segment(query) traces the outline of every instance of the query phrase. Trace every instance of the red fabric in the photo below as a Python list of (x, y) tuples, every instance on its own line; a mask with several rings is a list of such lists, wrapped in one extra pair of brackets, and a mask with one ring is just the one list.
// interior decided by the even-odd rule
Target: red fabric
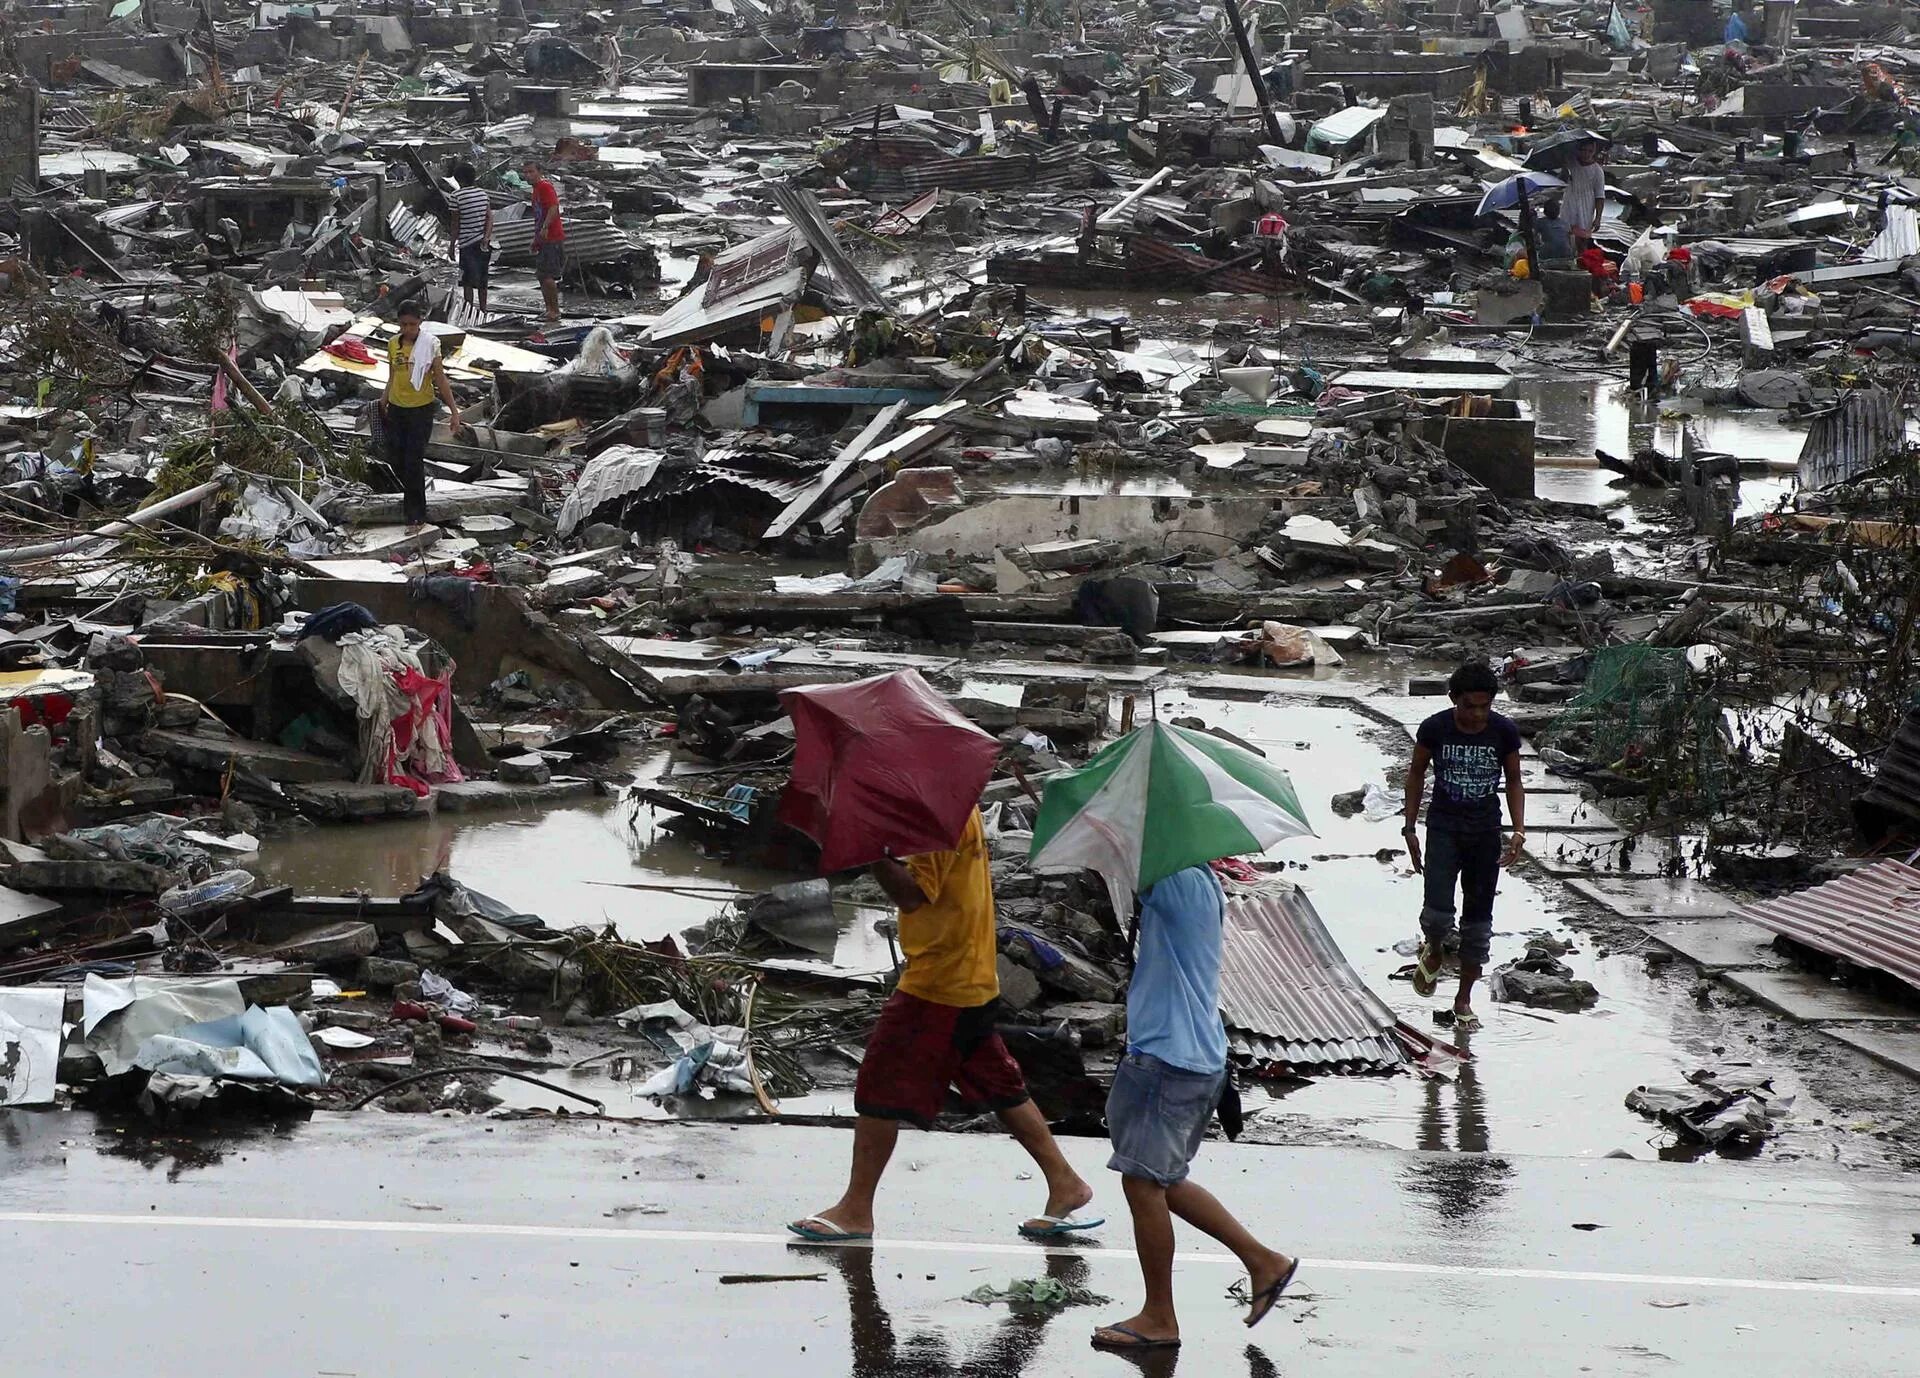
[(992, 1025), (996, 1004), (970, 1008), (946, 1006), (897, 991), (889, 999), (868, 1041), (855, 1086), (855, 1113), (906, 1122), (929, 1129), (945, 1105), (949, 1086), (954, 1089), (963, 1109), (971, 1113), (1009, 1109), (1029, 1099), (1021, 1070)]
[(990, 776), (1000, 743), (962, 716), (915, 671), (905, 670), (846, 684), (802, 687), (781, 692), (781, 699), (794, 724), (796, 743), (791, 779), (780, 802), (779, 819), (815, 840), (821, 846), (823, 874), (866, 865), (887, 855), (908, 856), (950, 849), (960, 836)]
[(344, 337), (326, 346), (325, 352), (347, 361), (365, 364), (371, 364), (377, 361), (361, 339), (349, 337)]
[(60, 693), (46, 693), (26, 696), (12, 700), (10, 706), (17, 711), (22, 728), (38, 725), (51, 727), (63, 724), (68, 720), (75, 704), (73, 697)]
[(1578, 256), (1579, 265), (1597, 279), (1615, 276), (1618, 270), (1616, 265), (1606, 258), (1605, 253), (1597, 248), (1588, 248)]
[(547, 231), (544, 242), (561, 242), (564, 238), (564, 226), (559, 214), (559, 204), (556, 190), (551, 182), (545, 178), (540, 178), (533, 184), (531, 197), (537, 227), (541, 210), (551, 211), (547, 226)]
[[(462, 780), (463, 776), (452, 757), (451, 730), (451, 673), (438, 679), (410, 668), (394, 672), (394, 681), (410, 700), (410, 709), (392, 720), (393, 746), (383, 775), (388, 783), (405, 786), (421, 797), (428, 796), (433, 783)], [(436, 780), (423, 779), (408, 772), (402, 764), (410, 753), (417, 736), (424, 732), (438, 735), (446, 760), (446, 772)]]

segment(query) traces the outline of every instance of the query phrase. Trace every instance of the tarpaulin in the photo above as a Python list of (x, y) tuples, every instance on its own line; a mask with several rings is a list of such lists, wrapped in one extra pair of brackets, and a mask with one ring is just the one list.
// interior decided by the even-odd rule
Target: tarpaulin
[(249, 1007), (242, 1013), (187, 1026), (148, 1038), (138, 1051), (133, 1064), (142, 1069), (172, 1076), (209, 1077), (275, 1082), (312, 1088), (326, 1084), (327, 1076), (299, 1020), (288, 1007)]

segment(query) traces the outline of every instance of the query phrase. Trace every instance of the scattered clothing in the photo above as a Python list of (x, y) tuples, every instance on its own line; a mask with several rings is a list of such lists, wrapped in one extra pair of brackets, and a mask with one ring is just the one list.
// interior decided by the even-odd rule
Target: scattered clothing
[(1422, 721), (1415, 740), (1430, 753), (1434, 774), (1433, 796), (1427, 814), (1430, 829), (1473, 831), (1499, 828), (1502, 816), (1501, 803), (1505, 761), (1522, 749), (1518, 728), (1509, 717), (1493, 712), (1484, 730), (1469, 734), (1458, 727), (1452, 707)]
[(337, 677), (341, 690), (356, 703), (360, 729), (360, 782), (401, 784), (424, 797), (434, 783), (459, 781), (464, 778), (452, 754), (452, 679), (455, 667), (449, 660), (439, 676), (426, 673), (418, 652), (392, 630), (380, 628), (343, 635), (338, 641), (341, 654)]
[(324, 352), (345, 361), (366, 365), (373, 365), (377, 360), (364, 341), (356, 337), (346, 337), (334, 341), (325, 346)]
[(1111, 1298), (1097, 1294), (1082, 1286), (1065, 1283), (1051, 1276), (1032, 1279), (1016, 1279), (1001, 1287), (984, 1284), (967, 1294), (966, 1300), (977, 1304), (988, 1305), (1003, 1303), (1018, 1307), (1041, 1309), (1060, 1309), (1071, 1306), (1110, 1304)]
[(308, 615), (302, 626), (302, 636), (319, 636), (330, 642), (335, 642), (348, 633), (367, 630), (380, 625), (378, 619), (363, 606), (352, 602), (343, 602), (329, 605)]

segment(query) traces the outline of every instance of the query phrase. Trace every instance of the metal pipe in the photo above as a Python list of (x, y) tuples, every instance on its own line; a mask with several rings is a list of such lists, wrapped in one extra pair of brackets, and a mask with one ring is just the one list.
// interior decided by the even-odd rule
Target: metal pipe
[(71, 552), (101, 540), (114, 540), (180, 510), (195, 505), (224, 488), (228, 481), (224, 472), (221, 476), (83, 535), (29, 546), (0, 549), (0, 562), (9, 563), (44, 558)]

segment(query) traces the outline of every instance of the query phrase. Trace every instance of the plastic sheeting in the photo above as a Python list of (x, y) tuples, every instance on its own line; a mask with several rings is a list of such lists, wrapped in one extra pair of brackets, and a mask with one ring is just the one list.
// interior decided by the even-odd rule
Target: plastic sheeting
[(134, 1059), (135, 1067), (176, 1077), (202, 1077), (275, 1082), (302, 1087), (324, 1086), (327, 1076), (299, 1019), (288, 1008), (251, 1006), (242, 1013), (192, 1025), (147, 1039)]
[(908, 856), (949, 849), (959, 837), (989, 778), (1000, 744), (958, 712), (914, 670), (905, 670), (841, 685), (812, 686), (784, 691), (780, 697), (794, 724), (796, 745), (792, 776), (780, 806), (780, 819), (820, 843), (822, 873), (864, 866), (887, 855)]
[(86, 1046), (99, 1056), (108, 1075), (118, 1075), (137, 1065), (135, 1060), (148, 1038), (245, 1012), (246, 1005), (236, 980), (176, 982), (137, 976), (118, 981), (89, 973), (84, 982), (82, 1028)]
[(58, 1063), (62, 1041), (65, 994), (63, 988), (0, 989), (0, 1106), (44, 1105), (54, 1100)]

